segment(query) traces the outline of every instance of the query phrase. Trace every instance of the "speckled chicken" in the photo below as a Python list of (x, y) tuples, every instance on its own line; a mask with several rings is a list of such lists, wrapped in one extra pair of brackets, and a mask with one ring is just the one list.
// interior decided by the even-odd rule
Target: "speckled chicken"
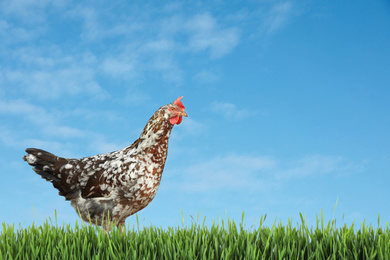
[(180, 97), (172, 103), (161, 107), (153, 114), (143, 130), (140, 136), (132, 145), (120, 150), (109, 153), (78, 159), (71, 159), (59, 157), (41, 149), (30, 148), (26, 149), (27, 154), (23, 156), (24, 160), (33, 167), (34, 171), (46, 180), (51, 182), (55, 188), (59, 190), (59, 195), (64, 196), (66, 200), (70, 200), (72, 205), (83, 220), (88, 221), (103, 227), (105, 231), (109, 231), (111, 227), (106, 220), (114, 221), (122, 231), (126, 218), (146, 207), (154, 198), (160, 183), (167, 156), (168, 142), (171, 131), (175, 124), (180, 124), (183, 116), (188, 117)]

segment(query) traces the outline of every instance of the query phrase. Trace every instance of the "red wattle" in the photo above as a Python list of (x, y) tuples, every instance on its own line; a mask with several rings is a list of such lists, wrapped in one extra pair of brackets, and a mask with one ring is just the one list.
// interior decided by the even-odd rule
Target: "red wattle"
[(176, 116), (169, 119), (169, 120), (172, 125), (176, 124), (180, 124), (182, 120), (182, 117), (180, 116)]

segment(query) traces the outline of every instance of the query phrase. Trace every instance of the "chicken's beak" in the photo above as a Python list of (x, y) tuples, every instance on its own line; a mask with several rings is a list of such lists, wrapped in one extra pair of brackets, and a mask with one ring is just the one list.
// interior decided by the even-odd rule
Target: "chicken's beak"
[(188, 117), (187, 113), (185, 111), (182, 111), (178, 112), (179, 117), (180, 116), (183, 116)]

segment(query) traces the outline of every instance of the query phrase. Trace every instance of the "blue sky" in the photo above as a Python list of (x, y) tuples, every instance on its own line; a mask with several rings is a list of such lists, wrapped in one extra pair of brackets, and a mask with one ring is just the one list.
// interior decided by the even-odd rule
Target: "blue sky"
[[(137, 139), (148, 119), (157, 109), (181, 96), (189, 116), (179, 126), (175, 126), (170, 139), (168, 157), (161, 184), (156, 197), (149, 206), (138, 214), (143, 224), (167, 227), (181, 224), (181, 210), (187, 223), (200, 212), (209, 220), (227, 216), (239, 222), (244, 211), (247, 226), (257, 224), (261, 216), (267, 214), (267, 224), (271, 226), (275, 218), (285, 223), (291, 218), (296, 224), (300, 211), (314, 226), (316, 216), (323, 208), (325, 220), (337, 219), (337, 223), (360, 224), (363, 220), (376, 225), (379, 213), (382, 226), (390, 219), (390, 101), (390, 5), (388, 1), (228, 1), (149, 2), (141, 1), (52, 1), (7, 0), (0, 3), (0, 171), (2, 179), (0, 222), (28, 225), (35, 221), (39, 223), (57, 213), (59, 222), (74, 223), (78, 218), (73, 208), (51, 185), (43, 180), (21, 159), (27, 146), (41, 148), (61, 156), (77, 158), (108, 152), (128, 146)], [(127, 223), (135, 223), (135, 217), (129, 217)]]

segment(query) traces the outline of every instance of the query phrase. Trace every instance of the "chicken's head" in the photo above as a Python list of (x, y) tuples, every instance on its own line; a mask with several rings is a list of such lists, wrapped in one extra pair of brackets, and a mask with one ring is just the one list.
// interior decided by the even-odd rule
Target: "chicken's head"
[(179, 97), (171, 104), (169, 104), (166, 106), (165, 115), (169, 121), (172, 125), (176, 124), (180, 124), (182, 120), (182, 116), (188, 117), (186, 116), (188, 116), (185, 110), (185, 108), (181, 101), (180, 100), (184, 97)]

